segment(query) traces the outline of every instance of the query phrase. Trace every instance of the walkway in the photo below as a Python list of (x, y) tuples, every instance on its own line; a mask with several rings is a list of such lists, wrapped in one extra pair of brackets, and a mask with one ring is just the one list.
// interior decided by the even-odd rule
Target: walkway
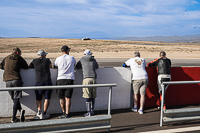
[[(160, 118), (160, 111), (155, 108), (148, 108), (144, 110), (144, 114), (140, 115), (139, 113), (133, 112), (129, 109), (112, 110), (111, 112), (112, 116), (111, 123), (111, 128), (110, 132), (117, 133), (134, 133), (138, 132), (153, 133), (157, 133), (162, 132), (160, 133), (173, 132), (188, 132), (196, 133), (200, 132), (200, 120), (196, 121), (184, 122), (168, 123), (164, 123), (164, 126), (162, 127), (159, 126)], [(71, 117), (82, 117), (84, 112), (80, 113), (71, 113)], [(0, 123), (8, 123), (10, 122), (10, 118), (0, 118)], [(34, 117), (32, 116), (27, 116), (26, 119), (27, 123), (29, 121), (37, 121), (32, 119)], [(89, 131), (92, 133), (103, 133), (107, 131), (105, 130), (99, 130), (95, 131)], [(99, 115), (105, 114), (108, 112), (106, 111), (97, 111), (96, 114)], [(58, 118), (58, 114), (54, 114), (56, 115), (51, 115), (51, 119), (56, 119)], [(85, 132), (83, 133), (87, 133), (89, 132)]]

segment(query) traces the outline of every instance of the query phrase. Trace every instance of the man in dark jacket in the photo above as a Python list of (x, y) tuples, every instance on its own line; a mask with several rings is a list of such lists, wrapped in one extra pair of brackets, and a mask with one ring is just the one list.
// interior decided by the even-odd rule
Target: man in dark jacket
[[(6, 87), (22, 87), (23, 85), (22, 79), (20, 74), (20, 70), (21, 68), (26, 69), (28, 69), (28, 65), (26, 61), (21, 57), (21, 50), (17, 47), (13, 49), (12, 54), (11, 54), (4, 58), (0, 65), (0, 68), (4, 70), (3, 79), (6, 83)], [(24, 118), (25, 110), (22, 109), (20, 101), (20, 98), (22, 98), (22, 91), (9, 91), (9, 93), (12, 99), (14, 104), (13, 107), (13, 113), (12, 117), (11, 122), (15, 122), (19, 121), (19, 120), (16, 116), (17, 112), (18, 109), (20, 111), (20, 121), (24, 123), (25, 117)]]
[[(95, 59), (94, 56), (92, 56), (93, 53), (88, 50), (85, 50), (84, 53), (85, 56), (80, 59), (76, 65), (77, 70), (78, 69), (82, 69), (83, 73), (83, 85), (96, 84), (96, 81), (97, 75), (95, 70), (99, 67), (98, 64)], [(90, 87), (92, 88), (83, 88), (83, 98), (87, 99), (86, 100), (86, 103), (87, 113), (83, 115), (85, 116), (90, 116), (94, 115), (94, 110), (96, 94), (96, 88), (94, 87)]]
[[(52, 84), (50, 69), (51, 65), (51, 62), (49, 58), (46, 58), (47, 52), (46, 54), (43, 50), (39, 50), (37, 54), (40, 57), (33, 60), (28, 67), (33, 68), (35, 69), (36, 77), (36, 85), (34, 86), (51, 86)], [(49, 106), (52, 92), (52, 90), (35, 90), (36, 98), (36, 103), (38, 111), (36, 116), (33, 118), (38, 119), (46, 119), (50, 117), (50, 116), (51, 115), (47, 114), (47, 110)], [(42, 98), (43, 94), (45, 99), (44, 104), (44, 111), (40, 110), (42, 109)]]
[[(162, 100), (161, 93), (162, 95), (162, 90), (161, 85), (163, 81), (170, 81), (171, 79), (171, 74), (170, 70), (171, 64), (171, 60), (166, 57), (166, 53), (163, 51), (161, 51), (160, 54), (160, 58), (158, 59), (156, 59), (148, 63), (147, 66), (152, 67), (156, 67), (157, 72), (158, 76), (157, 85), (158, 83), (158, 89), (159, 89), (158, 91), (160, 96), (159, 97), (158, 102), (157, 100), (158, 109), (160, 109), (160, 101)], [(166, 110), (166, 104), (164, 104), (164, 108), (162, 109)], [(168, 86), (165, 86), (165, 91), (166, 91)]]

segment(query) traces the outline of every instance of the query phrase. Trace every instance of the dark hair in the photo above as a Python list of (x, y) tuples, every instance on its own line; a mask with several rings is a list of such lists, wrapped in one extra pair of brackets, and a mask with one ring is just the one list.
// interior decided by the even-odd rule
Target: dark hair
[(61, 49), (62, 52), (66, 52), (71, 49), (69, 47), (65, 45), (65, 47), (64, 45)]
[(140, 57), (140, 53), (138, 52), (134, 52), (134, 56), (136, 57)]
[(166, 53), (163, 51), (160, 52), (160, 57), (166, 56)]
[(21, 50), (17, 47), (13, 48), (12, 54), (17, 54), (17, 52), (21, 54)]

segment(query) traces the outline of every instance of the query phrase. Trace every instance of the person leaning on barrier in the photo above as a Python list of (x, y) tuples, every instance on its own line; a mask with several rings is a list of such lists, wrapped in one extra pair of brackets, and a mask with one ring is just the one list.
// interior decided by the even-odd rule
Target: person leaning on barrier
[[(21, 50), (17, 47), (15, 47), (12, 52), (13, 53), (4, 58), (0, 65), (0, 68), (4, 70), (3, 79), (6, 83), (6, 87), (21, 87), (23, 86), (23, 82), (20, 74), (20, 70), (21, 68), (26, 69), (28, 69), (28, 65), (27, 63), (21, 55)], [(21, 108), (20, 98), (22, 98), (22, 91), (9, 91), (9, 93), (14, 104), (13, 105), (13, 110), (11, 122), (15, 122), (19, 121), (19, 120), (16, 116), (17, 112), (17, 110), (20, 112), (20, 121), (23, 122), (25, 121), (25, 116), (24, 118), (25, 112), (25, 110)]]
[[(78, 69), (82, 69), (83, 73), (83, 85), (96, 84), (96, 81), (97, 75), (95, 70), (99, 67), (97, 62), (92, 54), (94, 54), (89, 50), (85, 50), (84, 53), (85, 56), (80, 59), (76, 65), (77, 70)], [(83, 115), (85, 116), (90, 116), (94, 115), (94, 110), (96, 94), (96, 88), (94, 87), (90, 87), (92, 88), (83, 88), (83, 98), (87, 99), (86, 100), (86, 105), (87, 113)]]
[[(160, 57), (159, 59), (155, 59), (147, 64), (148, 67), (156, 67), (157, 72), (158, 76), (157, 82), (158, 86), (159, 97), (157, 101), (158, 109), (160, 109), (160, 103), (162, 99), (162, 90), (161, 83), (164, 81), (170, 81), (171, 79), (171, 74), (170, 70), (171, 64), (171, 60), (166, 57), (166, 53), (163, 51), (161, 51), (159, 55)], [(166, 110), (166, 105), (164, 102), (164, 106), (163, 109)], [(165, 91), (166, 91), (168, 86), (169, 85), (165, 86)]]
[[(29, 68), (34, 68), (35, 70), (36, 78), (36, 82), (35, 86), (51, 86), (52, 84), (50, 69), (51, 65), (51, 62), (49, 58), (46, 58), (46, 55), (49, 53), (45, 53), (43, 50), (39, 50), (37, 54), (39, 57), (35, 59), (30, 63)], [(51, 115), (47, 114), (47, 110), (49, 106), (52, 92), (51, 88), (50, 90), (35, 90), (36, 98), (36, 103), (38, 111), (34, 119), (46, 119), (50, 117), (50, 116)], [(44, 109), (42, 112), (42, 100), (43, 94), (45, 99), (44, 104)]]
[[(145, 69), (146, 65), (145, 59), (144, 58), (140, 58), (140, 53), (138, 52), (134, 52), (134, 57), (136, 58), (132, 58), (126, 61), (123, 65), (123, 67), (131, 66), (130, 67), (133, 75), (132, 78), (134, 97), (134, 106), (131, 110), (134, 112), (139, 112), (139, 114), (143, 114), (143, 109), (145, 101), (146, 88), (148, 84), (148, 77), (147, 73)], [(141, 96), (140, 99), (140, 107), (138, 111), (137, 109), (138, 95), (139, 91)]]
[[(76, 61), (74, 57), (69, 55), (70, 48), (67, 46), (63, 46), (61, 49), (63, 55), (59, 57), (56, 58), (54, 65), (54, 67), (57, 67), (58, 69), (57, 85), (74, 85), (74, 78), (75, 80), (74, 73), (74, 67), (76, 63)], [(57, 89), (56, 92), (58, 96), (60, 99), (60, 103), (63, 113), (59, 118), (69, 118), (69, 112), (71, 104), (71, 99), (73, 92), (73, 88), (68, 88), (70, 89)]]

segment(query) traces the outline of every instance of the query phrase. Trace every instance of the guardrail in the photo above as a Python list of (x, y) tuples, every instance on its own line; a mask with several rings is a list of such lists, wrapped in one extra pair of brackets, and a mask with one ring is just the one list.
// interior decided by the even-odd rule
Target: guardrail
[(60, 130), (64, 132), (80, 131), (93, 130), (102, 129), (106, 129), (110, 130), (111, 124), (110, 126), (111, 114), (111, 107), (112, 91), (112, 87), (116, 87), (116, 83), (111, 83), (113, 84), (103, 84), (83, 85), (72, 85), (52, 86), (39, 86), (21, 87), (17, 87), (1, 88), (0, 91), (22, 90), (35, 90), (54, 89), (63, 89), (72, 88), (77, 89), (75, 88), (94, 87), (109, 87), (108, 109), (108, 113), (107, 115), (103, 115), (87, 117), (74, 118), (64, 119), (45, 120), (34, 122), (28, 122), (9, 124), (0, 124), (0, 131), (3, 132), (28, 132), (26, 131), (33, 132), (45, 132), (56, 131)]
[[(160, 124), (161, 128), (163, 126), (163, 122), (172, 122), (176, 121), (193, 120), (200, 119), (199, 112), (200, 112), (200, 108), (195, 108), (185, 109), (181, 109), (165, 110), (165, 111), (163, 110), (164, 104), (164, 95), (165, 97), (164, 85), (171, 85), (188, 84), (199, 84), (200, 82), (200, 81), (166, 81), (168, 82), (163, 82), (161, 86), (162, 86), (162, 96), (161, 109)], [(170, 118), (164, 118), (164, 113), (167, 114), (169, 115), (167, 116), (173, 116), (173, 114), (177, 116), (176, 117)], [(186, 115), (191, 115), (192, 113), (192, 116), (188, 116)], [(188, 114), (183, 114), (186, 113)], [(199, 116), (196, 116), (197, 115)]]

